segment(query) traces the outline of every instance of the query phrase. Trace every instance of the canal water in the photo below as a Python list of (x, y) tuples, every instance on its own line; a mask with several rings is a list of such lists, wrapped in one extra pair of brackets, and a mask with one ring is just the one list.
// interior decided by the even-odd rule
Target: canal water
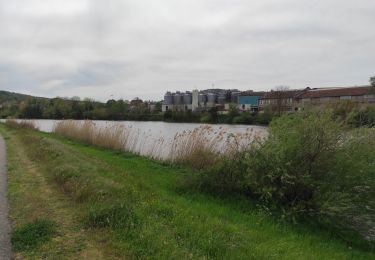
[[(217, 143), (217, 149), (221, 150), (225, 149), (225, 145), (230, 138), (236, 136), (241, 139), (241, 143), (246, 144), (251, 142), (256, 137), (264, 138), (267, 134), (267, 127), (252, 125), (228, 125), (226, 124), (210, 125), (195, 123), (177, 123), (133, 121), (100, 121), (92, 120), (96, 128), (113, 127), (120, 125), (131, 132), (131, 138), (137, 141), (132, 148), (132, 152), (160, 159), (166, 159), (170, 154), (171, 148), (175, 141), (176, 137), (181, 138), (181, 135), (187, 135), (194, 131), (199, 134), (209, 135), (207, 140), (215, 139), (218, 135), (222, 136), (221, 141)], [(40, 130), (46, 132), (52, 132), (55, 125), (60, 120), (32, 120), (39, 129)], [(77, 122), (84, 122), (83, 120), (79, 121)], [(202, 129), (199, 131), (196, 129)]]

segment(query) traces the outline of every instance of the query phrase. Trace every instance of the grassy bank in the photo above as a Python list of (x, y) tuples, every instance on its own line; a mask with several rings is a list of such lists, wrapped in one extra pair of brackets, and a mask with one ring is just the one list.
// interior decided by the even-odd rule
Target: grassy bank
[(375, 250), (375, 155), (374, 151), (375, 143), (375, 129), (366, 127), (354, 128), (349, 127), (342, 119), (338, 119), (331, 111), (300, 112), (292, 115), (284, 115), (272, 122), (268, 130), (268, 138), (260, 142), (254, 142), (242, 151), (234, 150), (230, 153), (220, 156), (215, 165), (197, 174), (189, 176), (184, 183), (184, 190), (197, 190), (221, 196), (245, 195), (251, 200), (255, 200), (265, 208), (274, 214), (278, 214), (294, 222), (311, 222), (334, 231), (351, 243), (358, 243)]
[[(169, 258), (270, 259), (368, 259), (375, 258), (375, 254), (351, 246), (340, 240), (333, 234), (306, 226), (289, 224), (273, 217), (258, 208), (248, 200), (240, 197), (220, 199), (196, 192), (180, 193), (176, 188), (182, 175), (191, 174), (190, 170), (174, 167), (131, 154), (115, 152), (71, 141), (54, 134), (49, 134), (1, 125), (0, 130), (6, 139), (8, 148), (9, 192), (13, 230), (13, 241), (21, 241), (25, 246), (15, 248), (18, 258), (79, 259), (151, 258), (162, 259)], [(40, 243), (34, 244), (27, 240), (30, 230), (43, 230)]]

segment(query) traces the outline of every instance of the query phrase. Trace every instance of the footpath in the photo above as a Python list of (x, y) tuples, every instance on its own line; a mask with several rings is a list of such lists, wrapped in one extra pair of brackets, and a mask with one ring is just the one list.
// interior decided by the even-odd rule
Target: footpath
[(7, 198), (7, 176), (6, 153), (6, 147), (4, 139), (0, 135), (0, 260), (6, 260), (11, 259), (11, 250), (10, 233), (11, 229), (9, 219), (9, 206)]

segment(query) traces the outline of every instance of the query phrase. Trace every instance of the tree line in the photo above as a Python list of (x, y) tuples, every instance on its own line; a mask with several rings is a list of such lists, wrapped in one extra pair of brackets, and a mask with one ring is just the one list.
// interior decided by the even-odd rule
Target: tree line
[(75, 119), (80, 120), (84, 119), (101, 120), (145, 120), (160, 119), (161, 106), (160, 102), (153, 103), (147, 102), (137, 99), (132, 101), (116, 100), (111, 99), (104, 103), (89, 99), (80, 100), (79, 98), (55, 98), (51, 99), (27, 96), (23, 96), (23, 99), (12, 98), (5, 100), (1, 100), (0, 118), (42, 119)]

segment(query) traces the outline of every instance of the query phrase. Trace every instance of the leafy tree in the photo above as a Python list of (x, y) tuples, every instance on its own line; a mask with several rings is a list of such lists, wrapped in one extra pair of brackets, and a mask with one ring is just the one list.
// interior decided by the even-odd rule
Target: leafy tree
[(289, 87), (287, 86), (278, 86), (273, 90), (276, 101), (275, 102), (273, 105), (273, 109), (271, 109), (276, 111), (278, 115), (282, 115), (281, 114), (283, 111), (288, 102), (287, 92), (289, 89)]
[(370, 77), (369, 81), (370, 81), (371, 86), (375, 87), (375, 76), (371, 77)]
[(372, 87), (371, 92), (373, 94), (375, 94), (375, 76), (371, 77), (369, 81)]
[(155, 105), (154, 112), (161, 112), (162, 110), (162, 102), (157, 102)]
[(236, 104), (232, 103), (229, 106), (228, 116), (227, 121), (228, 119), (228, 123), (232, 123), (234, 118), (238, 116), (239, 115), (238, 110)]

